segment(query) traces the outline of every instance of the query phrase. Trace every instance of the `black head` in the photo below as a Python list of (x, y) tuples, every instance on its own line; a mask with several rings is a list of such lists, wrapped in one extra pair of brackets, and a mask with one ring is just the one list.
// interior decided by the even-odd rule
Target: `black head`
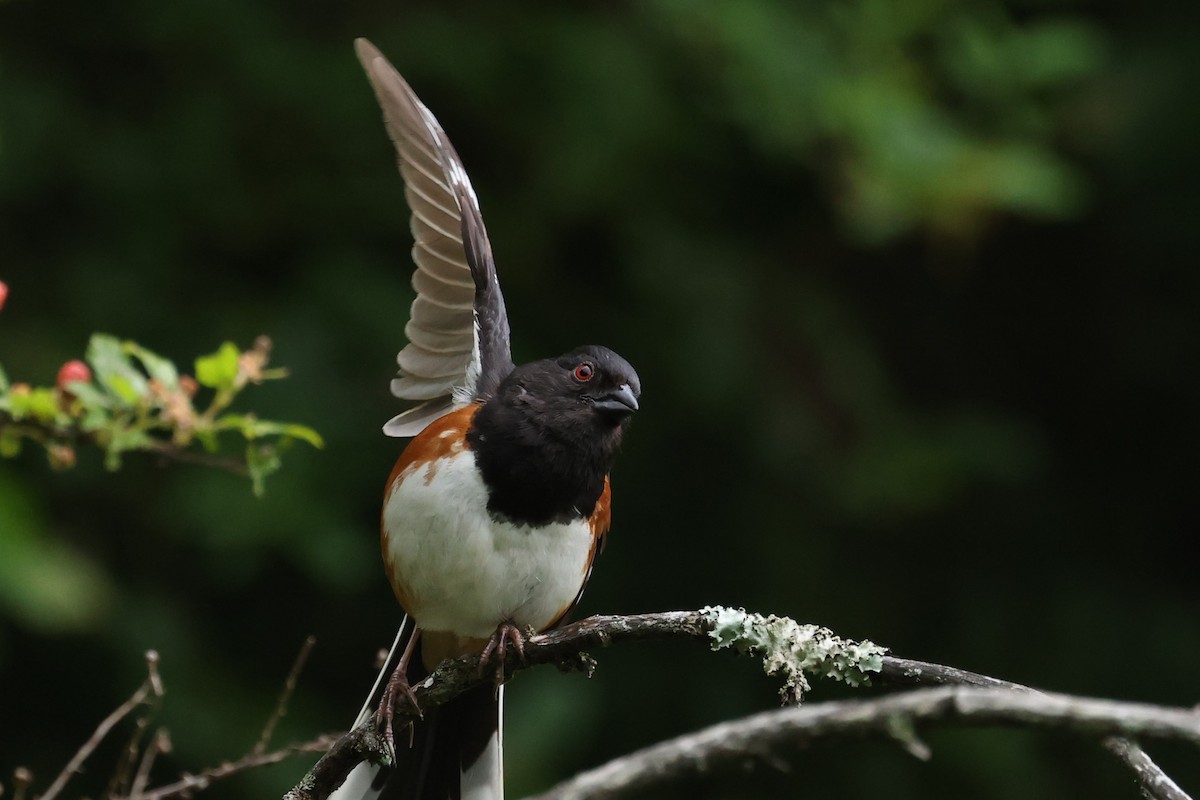
[(629, 418), (637, 410), (641, 389), (637, 373), (625, 359), (603, 346), (585, 346), (564, 355), (518, 366), (502, 380), (494, 396), (478, 410), (468, 437), (490, 493), (489, 509), (513, 519), (537, 524), (590, 513), (603, 487)]
[(514, 408), (522, 408), (539, 416), (543, 422), (559, 422), (575, 426), (610, 428), (619, 427), (637, 410), (641, 390), (640, 381), (634, 368), (622, 357), (608, 348), (593, 345), (582, 347), (556, 358), (533, 362), (516, 367), (502, 382), (494, 402)]
[(641, 393), (640, 380), (634, 368), (622, 357), (608, 348), (593, 345), (579, 348), (554, 360), (559, 372), (553, 382), (562, 384), (562, 393), (581, 403), (591, 412), (607, 423), (618, 425), (639, 409), (638, 400)]

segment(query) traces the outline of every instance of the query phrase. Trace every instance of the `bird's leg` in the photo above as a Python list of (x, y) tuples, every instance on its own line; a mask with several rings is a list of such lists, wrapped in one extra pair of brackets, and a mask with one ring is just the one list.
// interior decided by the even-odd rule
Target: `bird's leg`
[(490, 661), (495, 657), (495, 683), (498, 688), (504, 681), (504, 670), (508, 652), (508, 644), (512, 645), (523, 663), (525, 657), (524, 648), (525, 636), (520, 629), (510, 621), (506, 620), (499, 625), (489, 640), (481, 655), (478, 674), (482, 675)]
[[(399, 661), (387, 683), (375, 714), (376, 729), (381, 729), (387, 746), (395, 753), (393, 730), (393, 719), (398, 703), (405, 704), (420, 717), (422, 714), (414, 692), (409, 683), (407, 673), (408, 665), (421, 630), (415, 628), (412, 635), (406, 644)], [(412, 735), (412, 722), (407, 722), (410, 732), (410, 747)]]

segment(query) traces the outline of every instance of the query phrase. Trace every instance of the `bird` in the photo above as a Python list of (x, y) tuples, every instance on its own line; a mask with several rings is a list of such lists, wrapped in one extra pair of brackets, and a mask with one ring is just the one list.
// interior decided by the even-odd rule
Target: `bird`
[[(585, 345), (558, 356), (515, 365), (511, 357), (509, 321), (479, 203), (460, 159), (440, 124), (387, 59), (366, 39), (357, 39), (354, 47), (376, 96), (397, 155), (411, 217), (414, 298), (405, 330), (407, 342), (397, 356), (399, 371), (390, 388), (396, 397), (417, 403), (383, 425), (385, 435), (409, 439), (386, 481), (381, 519), (381, 550), (387, 576), (405, 615), (388, 658), (355, 724), (373, 715), (397, 753), (391, 768), (359, 763), (331, 799), (414, 798), (421, 800), (503, 800), (502, 715), (504, 662), (522, 655), (526, 633), (549, 630), (566, 619), (580, 598), (611, 524), (611, 467), (641, 396), (640, 376), (626, 359), (605, 346)], [(411, 688), (445, 658), (480, 653), (483, 664), (496, 664), (496, 686), (485, 683), (441, 706), (425, 710), (405, 736), (392, 736), (393, 704), (416, 703)]]

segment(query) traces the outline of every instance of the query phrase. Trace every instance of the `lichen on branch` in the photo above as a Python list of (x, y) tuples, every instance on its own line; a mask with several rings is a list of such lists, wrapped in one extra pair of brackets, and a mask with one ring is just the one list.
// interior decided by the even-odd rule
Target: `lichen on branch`
[(739, 653), (761, 657), (766, 675), (783, 677), (784, 683), (780, 690), (781, 699), (788, 704), (800, 704), (804, 693), (812, 690), (806, 675), (830, 678), (855, 686), (869, 684), (869, 673), (881, 671), (886, 649), (866, 640), (859, 642), (839, 637), (827, 628), (811, 624), (800, 624), (787, 617), (768, 616), (720, 606), (707, 606), (699, 612), (713, 624), (710, 635), (713, 650), (730, 648)]

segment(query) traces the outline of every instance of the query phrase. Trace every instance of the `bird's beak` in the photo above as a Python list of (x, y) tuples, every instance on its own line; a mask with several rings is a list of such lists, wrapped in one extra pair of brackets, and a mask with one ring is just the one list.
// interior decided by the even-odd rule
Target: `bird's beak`
[(612, 391), (593, 400), (593, 407), (599, 411), (620, 416), (631, 414), (639, 409), (638, 401), (629, 384), (622, 384)]

